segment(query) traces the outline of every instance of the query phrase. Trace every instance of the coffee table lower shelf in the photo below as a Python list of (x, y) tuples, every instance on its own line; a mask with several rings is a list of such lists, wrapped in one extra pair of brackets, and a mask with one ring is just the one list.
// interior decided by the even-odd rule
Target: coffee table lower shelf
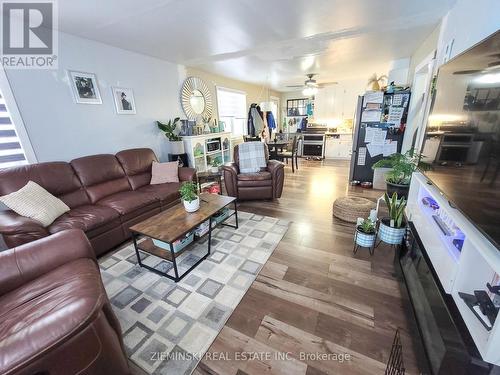
[[(174, 250), (173, 242), (168, 243), (170, 250), (168, 250), (155, 246), (151, 237), (138, 233), (132, 232), (132, 237), (137, 258), (140, 266), (149, 270), (157, 274), (168, 278), (176, 282), (180, 281), (211, 254), (211, 239), (213, 229), (219, 225), (223, 226), (227, 226), (238, 229), (238, 219), (236, 201), (234, 201), (234, 211), (223, 220), (217, 223), (212, 228), (213, 219), (209, 216), (209, 228), (208, 232), (180, 251), (176, 252)], [(179, 272), (176, 259), (197, 241), (208, 235), (207, 248), (207, 253), (204, 255), (194, 264), (187, 270), (183, 274), (179, 275)], [(164, 272), (141, 262), (140, 251), (153, 255), (170, 262), (173, 264), (174, 276), (167, 273), (170, 271)], [(233, 216), (235, 217), (235, 225), (227, 224), (226, 221)], [(147, 238), (139, 243), (138, 241), (141, 236), (146, 237)]]

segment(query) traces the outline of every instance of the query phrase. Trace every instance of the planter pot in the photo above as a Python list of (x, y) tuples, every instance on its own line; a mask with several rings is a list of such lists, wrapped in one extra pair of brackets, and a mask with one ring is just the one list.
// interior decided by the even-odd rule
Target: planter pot
[(170, 154), (182, 154), (186, 151), (184, 149), (184, 145), (183, 141), (169, 141), (169, 146)]
[(210, 169), (211, 173), (218, 173), (219, 171), (219, 167), (213, 167), (213, 165)]
[(376, 235), (377, 234), (373, 233), (368, 234), (361, 231), (357, 228), (356, 231), (356, 244), (362, 247), (365, 247), (370, 248), (374, 246)]
[(393, 245), (397, 245), (401, 244), (406, 230), (406, 226), (404, 225), (400, 228), (395, 228), (390, 226), (390, 219), (386, 218), (381, 220), (378, 232), (379, 238), (385, 243)]
[(183, 203), (186, 211), (191, 213), (197, 211), (200, 207), (200, 201), (198, 196), (196, 199), (190, 202), (183, 200)]
[(407, 199), (408, 194), (409, 190), (409, 185), (407, 184), (397, 184), (391, 183), (386, 181), (387, 187), (387, 193), (391, 198), (394, 192), (396, 192), (399, 199), (403, 198)]

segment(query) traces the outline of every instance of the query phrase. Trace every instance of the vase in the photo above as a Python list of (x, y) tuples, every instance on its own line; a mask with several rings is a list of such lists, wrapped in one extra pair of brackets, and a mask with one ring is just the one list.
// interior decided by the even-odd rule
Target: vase
[(399, 228), (391, 227), (390, 224), (390, 218), (385, 218), (381, 220), (378, 233), (380, 239), (384, 242), (391, 245), (401, 245), (406, 229), (406, 225), (401, 225), (403, 226)]
[(191, 213), (197, 211), (200, 207), (200, 201), (198, 196), (196, 199), (190, 202), (183, 200), (183, 203), (186, 211)]
[(396, 192), (399, 199), (403, 198), (407, 199), (408, 194), (409, 190), (409, 185), (407, 184), (399, 184), (391, 183), (386, 181), (387, 189), (387, 193), (391, 198), (394, 192)]
[(184, 145), (183, 141), (169, 141), (169, 146), (170, 154), (176, 155), (185, 153), (184, 152)]
[(214, 167), (212, 166), (210, 170), (211, 170), (211, 173), (215, 173), (214, 174), (219, 172), (219, 167)]
[(362, 247), (365, 247), (370, 248), (374, 246), (376, 235), (375, 233), (366, 233), (362, 232), (358, 227), (356, 230), (356, 244)]

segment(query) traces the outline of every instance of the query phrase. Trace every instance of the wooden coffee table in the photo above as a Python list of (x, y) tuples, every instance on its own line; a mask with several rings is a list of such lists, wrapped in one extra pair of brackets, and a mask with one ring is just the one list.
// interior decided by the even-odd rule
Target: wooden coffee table
[[(200, 206), (199, 210), (193, 213), (186, 212), (182, 203), (176, 205), (129, 228), (132, 233), (134, 245), (139, 265), (149, 270), (178, 282), (210, 255), (211, 247), (211, 240), (213, 216), (219, 211), (232, 203), (234, 204), (234, 212), (216, 225), (222, 225), (231, 227), (237, 229), (238, 225), (236, 198), (214, 194), (200, 194)], [(209, 221), (209, 227), (208, 232), (203, 237), (208, 235), (207, 253), (186, 271), (181, 275), (179, 275), (176, 258), (177, 258), (192, 245), (177, 252), (174, 251), (173, 243), (177, 240), (181, 238), (207, 220)], [(170, 275), (167, 273), (142, 263), (139, 250), (159, 257), (172, 263), (175, 276)], [(153, 239), (161, 241), (169, 245), (169, 250), (154, 245)], [(236, 225), (226, 224), (225, 222), (230, 216), (235, 216)], [(142, 236), (147, 238), (139, 243), (138, 239)]]

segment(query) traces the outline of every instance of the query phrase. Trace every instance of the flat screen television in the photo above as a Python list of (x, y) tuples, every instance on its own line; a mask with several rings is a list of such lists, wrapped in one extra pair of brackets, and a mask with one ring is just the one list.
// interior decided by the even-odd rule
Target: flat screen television
[(433, 162), (433, 170), (424, 173), (445, 195), (452, 205), (456, 206), (496, 247), (500, 249), (500, 30), (494, 34), (440, 67), (435, 85), (429, 118), (426, 131), (423, 153), (426, 159)]

